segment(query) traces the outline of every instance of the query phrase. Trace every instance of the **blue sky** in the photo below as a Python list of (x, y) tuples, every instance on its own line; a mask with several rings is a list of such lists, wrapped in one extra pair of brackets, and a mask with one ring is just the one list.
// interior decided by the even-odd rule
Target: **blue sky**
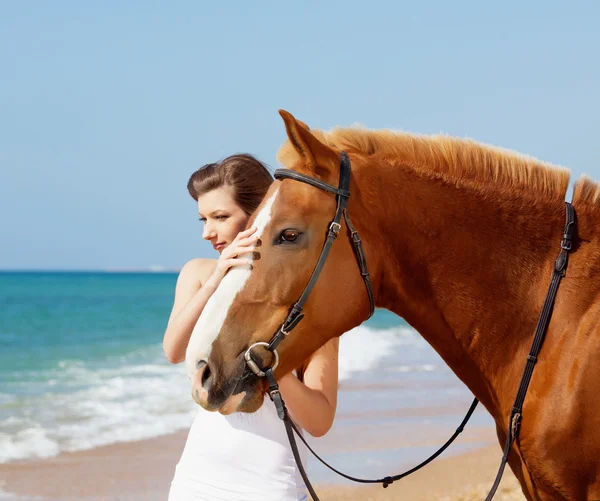
[(504, 146), (571, 169), (575, 178), (584, 172), (600, 180), (599, 93), (600, 2), (527, 2), (315, 2), (116, 2), (2, 2), (0, 31), (0, 269), (101, 269), (145, 268), (156, 265), (177, 268), (193, 257), (214, 257), (212, 249), (202, 241), (195, 203), (186, 192), (187, 177), (200, 166), (235, 152), (251, 152), (276, 168), (275, 153), (286, 136), (277, 109), (285, 108), (316, 129), (359, 123), (371, 128), (393, 128), (422, 133), (442, 132)]

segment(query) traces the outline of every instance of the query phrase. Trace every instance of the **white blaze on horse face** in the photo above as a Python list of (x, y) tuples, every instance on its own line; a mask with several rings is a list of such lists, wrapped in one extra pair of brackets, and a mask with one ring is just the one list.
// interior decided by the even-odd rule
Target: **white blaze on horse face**
[[(201, 360), (208, 361), (214, 342), (217, 338), (231, 306), (236, 296), (243, 288), (251, 273), (251, 265), (246, 266), (237, 266), (230, 269), (206, 304), (192, 332), (186, 352), (186, 369), (188, 375), (191, 379), (196, 370), (197, 362)], [(271, 218), (271, 210), (277, 195), (277, 189), (268, 200), (255, 219), (254, 224), (257, 228), (255, 235), (260, 237)], [(251, 254), (247, 257), (252, 260)]]

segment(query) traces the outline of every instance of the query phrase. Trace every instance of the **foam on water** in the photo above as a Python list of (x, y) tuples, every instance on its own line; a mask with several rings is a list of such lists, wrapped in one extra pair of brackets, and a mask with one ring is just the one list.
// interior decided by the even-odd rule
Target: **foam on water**
[(422, 346), (424, 342), (412, 329), (405, 327), (397, 327), (386, 329), (377, 329), (366, 326), (359, 326), (344, 334), (340, 339), (339, 376), (340, 381), (351, 377), (352, 373), (365, 371), (377, 366), (382, 359), (393, 354), (401, 346)]
[(55, 455), (62, 451), (76, 451), (110, 443), (148, 438), (189, 426), (196, 410), (189, 394), (188, 381), (180, 367), (168, 366), (158, 359), (156, 363), (101, 369), (89, 369), (81, 362), (60, 361), (57, 370), (50, 371), (47, 381), (38, 383), (48, 387), (44, 393), (18, 399), (18, 406), (12, 405), (13, 416), (0, 420), (0, 462), (35, 457), (47, 457)]

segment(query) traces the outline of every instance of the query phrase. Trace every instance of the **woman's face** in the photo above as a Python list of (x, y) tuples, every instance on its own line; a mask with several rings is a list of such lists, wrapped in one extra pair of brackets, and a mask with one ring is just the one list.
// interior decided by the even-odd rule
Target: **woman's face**
[(212, 190), (198, 197), (198, 207), (200, 220), (204, 222), (203, 238), (211, 242), (214, 249), (221, 253), (223, 249), (233, 241), (239, 232), (245, 229), (250, 217), (234, 202), (232, 188), (228, 186), (222, 186), (222, 187)]

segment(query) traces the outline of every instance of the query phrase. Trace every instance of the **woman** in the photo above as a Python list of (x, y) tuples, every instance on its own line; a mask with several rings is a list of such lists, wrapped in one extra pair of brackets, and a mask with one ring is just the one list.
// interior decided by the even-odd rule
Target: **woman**
[[(294, 501), (307, 499), (306, 488), (296, 467), (283, 424), (277, 417), (275, 407), (268, 397), (259, 411), (251, 414), (235, 413), (227, 416), (199, 409), (191, 429), (171, 486), (169, 501), (205, 500), (210, 501)], [(208, 300), (230, 268), (248, 264), (248, 255), (257, 249), (256, 228), (246, 229), (250, 216), (264, 197), (273, 180), (265, 166), (251, 155), (234, 155), (218, 163), (206, 165), (194, 173), (188, 181), (188, 191), (198, 204), (200, 219), (204, 224), (203, 238), (209, 241), (220, 255), (218, 259), (193, 259), (183, 266), (177, 281), (174, 304), (164, 337), (163, 347), (168, 360), (173, 363), (183, 362), (192, 330)], [(338, 342), (337, 337), (320, 349), (299, 370), (280, 377), (279, 386), (290, 415), (299, 427), (316, 437), (324, 435), (332, 426), (337, 404), (338, 366)]]

